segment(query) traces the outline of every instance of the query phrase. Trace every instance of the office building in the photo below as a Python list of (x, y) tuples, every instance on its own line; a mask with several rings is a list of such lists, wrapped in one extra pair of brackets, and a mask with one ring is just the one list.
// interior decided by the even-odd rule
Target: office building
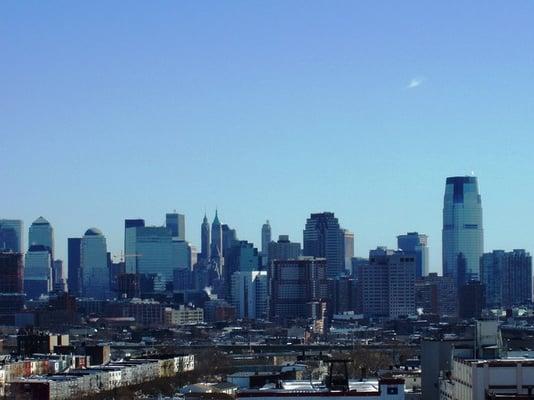
[(509, 307), (523, 305), (529, 305), (532, 301), (532, 258), (529, 253), (521, 249), (517, 249), (510, 252), (506, 252), (502, 250), (496, 250), (491, 253), (486, 253), (481, 257), (480, 264), (480, 278), (485, 287), (485, 299), (487, 307)]
[(190, 267), (190, 250), (186, 241), (173, 240), (171, 232), (167, 227), (147, 226), (139, 226), (126, 228), (125, 253), (125, 257), (126, 273), (135, 273), (149, 275), (160, 274), (166, 282), (172, 282), (173, 278), (173, 269), (180, 267)]
[(305, 228), (303, 232), (303, 252), (304, 256), (311, 256), (321, 258), (325, 258), (327, 262), (327, 271), (328, 277), (333, 278), (345, 274), (345, 253), (343, 239), (344, 237), (337, 218), (335, 218), (334, 213), (327, 212), (321, 213), (313, 213), (307, 220)]
[(354, 234), (348, 230), (345, 229), (341, 229), (341, 242), (343, 246), (344, 262), (344, 269), (345, 267), (344, 274), (351, 274), (352, 264), (352, 259), (354, 256)]
[(201, 247), (200, 260), (203, 264), (207, 264), (209, 262), (211, 253), (210, 232), (210, 226), (206, 215), (205, 215), (202, 222), (201, 227)]
[(63, 273), (63, 261), (59, 259), (53, 261), (52, 274), (51, 280), (52, 282), (52, 289), (55, 290), (61, 290), (65, 287), (65, 283)]
[(268, 258), (269, 246), (270, 241), (271, 243), (271, 227), (268, 219), (265, 224), (262, 225), (261, 234), (261, 243), (262, 245), (261, 250), (262, 256)]
[(173, 238), (180, 241), (185, 241), (185, 217), (183, 214), (173, 213), (166, 213), (166, 226), (170, 231)]
[(464, 319), (477, 318), (481, 318), (482, 311), (485, 307), (485, 286), (479, 281), (472, 280), (462, 285), (458, 290), (459, 306), (459, 317)]
[(477, 178), (473, 176), (466, 176), (462, 177), (447, 177), (444, 199), (442, 241), (443, 263), (443, 276), (452, 276), (459, 287), (470, 280), (479, 278), (479, 260), (483, 253), (483, 228), (481, 198), (479, 191)]
[(225, 258), (223, 273), (225, 284), (225, 296), (230, 299), (231, 281), (232, 275), (236, 272), (250, 272), (259, 270), (261, 266), (260, 257), (258, 251), (253, 244), (246, 241), (240, 241), (235, 243), (232, 247), (228, 249)]
[(25, 292), (28, 298), (33, 299), (39, 298), (42, 295), (46, 295), (52, 289), (51, 280), (51, 255), (48, 247), (41, 245), (32, 245), (26, 254), (25, 259), (24, 284)]
[(14, 325), (14, 314), (23, 310), (25, 300), (23, 282), (24, 284), (24, 274), (23, 255), (19, 253), (10, 252), (0, 252), (0, 324), (10, 325)]
[(54, 238), (53, 229), (49, 222), (41, 216), (33, 222), (29, 229), (29, 247), (35, 245), (39, 245), (43, 246), (49, 250), (51, 256), (51, 260), (53, 260), (54, 254)]
[(231, 279), (231, 304), (236, 308), (236, 317), (239, 319), (264, 319), (268, 317), (268, 282), (267, 271), (237, 271), (232, 274)]
[(406, 252), (389, 250), (384, 247), (379, 247), (375, 250), (371, 250), (369, 254), (369, 264), (360, 266), (359, 277), (362, 290), (362, 304), (363, 313), (371, 317), (386, 318), (392, 319), (415, 314), (415, 254)]
[(362, 309), (361, 291), (361, 287), (356, 279), (348, 276), (343, 276), (336, 278), (331, 278), (328, 280), (329, 284), (330, 304), (332, 313), (337, 314), (353, 311), (351, 312), (361, 313)]
[(268, 258), (268, 264), (271, 265), (273, 261), (277, 260), (281, 260), (296, 259), (301, 256), (301, 244), (296, 242), (291, 242), (288, 235), (280, 235), (277, 242), (272, 241), (269, 243)]
[(90, 228), (85, 233), (81, 241), (81, 259), (82, 281), (82, 296), (89, 298), (93, 298), (97, 300), (104, 300), (111, 297), (106, 238), (98, 228)]
[(300, 257), (299, 259), (285, 260), (279, 260), (273, 262), (270, 288), (271, 292), (271, 302), (270, 307), (271, 317), (277, 319), (287, 319), (306, 318), (310, 317), (309, 312), (309, 303), (316, 302), (328, 299), (327, 263), (325, 259), (321, 259), (312, 257)]
[(216, 210), (214, 219), (212, 223), (211, 230), (211, 248), (210, 252), (211, 254), (211, 258), (216, 260), (220, 260), (223, 256), (222, 251), (223, 247), (222, 226), (218, 217), (218, 211)]
[(416, 265), (416, 278), (419, 278), (423, 276), (427, 276), (429, 272), (429, 258), (428, 239), (427, 235), (421, 234), (417, 232), (409, 232), (406, 234), (397, 236), (397, 248), (403, 251), (415, 253)]
[(67, 284), (69, 293), (78, 298), (81, 294), (81, 284), (82, 280), (81, 261), (81, 238), (68, 238), (68, 279)]
[(0, 219), (0, 251), (11, 251), (16, 253), (20, 253), (24, 251), (23, 238), (23, 224), (22, 220), (6, 219)]
[(227, 253), (228, 250), (235, 245), (238, 241), (236, 230), (231, 228), (226, 224), (222, 224), (221, 228), (222, 232), (222, 253), (223, 257), (226, 257)]
[(137, 232), (136, 228), (145, 228), (145, 223), (144, 219), (126, 219), (125, 222), (124, 247), (124, 252), (125, 269), (127, 273), (138, 273), (138, 264), (139, 256), (136, 252), (136, 248)]

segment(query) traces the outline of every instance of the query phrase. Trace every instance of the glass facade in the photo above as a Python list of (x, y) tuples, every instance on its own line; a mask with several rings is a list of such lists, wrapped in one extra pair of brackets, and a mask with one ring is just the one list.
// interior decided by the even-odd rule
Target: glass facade
[(470, 280), (479, 278), (479, 260), (483, 253), (483, 231), (481, 197), (479, 193), (477, 178), (472, 176), (447, 178), (444, 199), (442, 240), (443, 274), (454, 278), (455, 282), (459, 286)]
[(107, 252), (107, 247), (106, 240), (102, 233), (96, 228), (88, 229), (81, 241), (81, 258), (82, 280), (83, 296), (96, 299), (106, 299), (111, 296)]

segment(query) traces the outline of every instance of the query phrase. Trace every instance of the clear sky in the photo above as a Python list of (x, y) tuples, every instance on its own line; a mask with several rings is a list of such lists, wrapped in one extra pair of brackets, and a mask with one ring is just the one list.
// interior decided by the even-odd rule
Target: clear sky
[(41, 214), (55, 226), (57, 255), (65, 257), (67, 237), (80, 236), (90, 225), (100, 228), (108, 238), (108, 246), (115, 255), (122, 251), (124, 218), (144, 217), (148, 224), (163, 224), (165, 212), (175, 210), (186, 214), (187, 238), (198, 246), (201, 220), (206, 209), (211, 220), (217, 205), (222, 222), (237, 228), (239, 238), (259, 243), (261, 225), (268, 217), (275, 235), (286, 234), (302, 242), (302, 230), (309, 212), (334, 211), (344, 227), (356, 233), (356, 255), (364, 256), (377, 245), (395, 246), (397, 234), (415, 230), (429, 235), (431, 270), (441, 270), (441, 208), (446, 176), (477, 174), (483, 201), (486, 249), (534, 248), (534, 155), (534, 2), (331, 1), (101, 1), (4, 1), (0, 5), (0, 218), (22, 218), (27, 226)]

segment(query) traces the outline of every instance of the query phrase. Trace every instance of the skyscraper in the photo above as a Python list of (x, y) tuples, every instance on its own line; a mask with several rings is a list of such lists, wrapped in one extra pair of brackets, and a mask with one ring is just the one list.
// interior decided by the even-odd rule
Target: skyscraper
[(301, 247), (300, 243), (291, 242), (288, 235), (279, 235), (279, 238), (277, 242), (271, 241), (269, 244), (269, 253), (268, 264), (271, 265), (273, 261), (278, 260), (283, 260), (294, 259), (298, 258), (301, 254)]
[(178, 240), (185, 241), (185, 217), (183, 214), (173, 213), (166, 213), (166, 226), (171, 232), (172, 237)]
[(303, 252), (304, 256), (310, 256), (326, 258), (327, 264), (327, 274), (329, 278), (334, 278), (338, 276), (343, 275), (345, 271), (344, 236), (337, 219), (332, 212), (324, 212), (322, 213), (313, 213), (307, 220), (305, 228), (303, 232)]
[(486, 253), (481, 257), (480, 264), (480, 278), (485, 287), (486, 306), (491, 307), (509, 307), (529, 304), (532, 300), (532, 259), (529, 253), (521, 249), (517, 249), (510, 252), (506, 252), (502, 250), (496, 250), (491, 253)]
[(269, 246), (268, 248), (270, 241), (271, 243), (271, 227), (268, 220), (267, 220), (265, 224), (262, 225), (261, 236), (262, 242), (261, 252), (264, 257), (268, 258)]
[(68, 280), (67, 284), (69, 293), (74, 296), (78, 297), (81, 293), (82, 284), (81, 257), (81, 238), (68, 238)]
[(205, 215), (202, 222), (201, 227), (201, 255), (200, 259), (201, 259), (203, 263), (207, 263), (210, 259), (211, 250), (210, 247), (210, 226), (206, 215)]
[(25, 297), (23, 289), (24, 270), (22, 253), (6, 252), (0, 252), (0, 320), (2, 324), (14, 325), (14, 314), (23, 310), (24, 306)]
[(22, 220), (0, 219), (0, 251), (12, 251), (18, 253), (23, 252), (23, 224)]
[(98, 228), (90, 228), (85, 233), (81, 241), (81, 258), (82, 280), (82, 290), (83, 296), (96, 299), (105, 299), (109, 298), (111, 294), (110, 289), (110, 284), (107, 251), (106, 239)]
[(25, 293), (27, 294), (28, 298), (35, 299), (48, 293), (51, 289), (51, 255), (48, 246), (33, 244), (35, 245), (31, 245), (25, 257), (24, 284)]
[(242, 319), (252, 319), (267, 318), (268, 308), (268, 282), (267, 271), (237, 271), (232, 274), (231, 281), (231, 303), (236, 309), (236, 317)]
[(472, 279), (478, 279), (479, 273), (479, 260), (483, 253), (483, 232), (481, 198), (479, 192), (477, 178), (473, 176), (447, 177), (444, 197), (442, 243), (443, 259), (443, 275), (452, 276), (459, 287)]
[(428, 275), (429, 265), (429, 256), (427, 244), (428, 240), (428, 236), (417, 232), (409, 232), (406, 234), (397, 236), (397, 247), (401, 250), (415, 253), (416, 259), (416, 278)]
[(343, 247), (344, 263), (345, 274), (351, 274), (352, 266), (352, 259), (354, 256), (354, 234), (346, 229), (341, 229), (341, 243)]
[(136, 228), (141, 228), (145, 227), (145, 223), (144, 219), (125, 219), (124, 249), (125, 269), (126, 273), (134, 273), (134, 274), (138, 272), (138, 255), (136, 252), (135, 244), (137, 236)]
[(223, 245), (222, 230), (222, 226), (219, 220), (217, 209), (215, 215), (211, 228), (211, 259), (220, 259), (222, 256)]
[(49, 250), (52, 260), (54, 255), (54, 240), (53, 229), (49, 222), (41, 216), (33, 222), (29, 229), (29, 247), (36, 245), (41, 245), (46, 247)]

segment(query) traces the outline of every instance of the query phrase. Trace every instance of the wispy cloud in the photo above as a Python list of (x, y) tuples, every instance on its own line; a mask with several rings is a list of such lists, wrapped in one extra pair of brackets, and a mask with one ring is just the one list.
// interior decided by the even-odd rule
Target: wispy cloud
[(406, 86), (406, 89), (414, 89), (422, 85), (426, 80), (424, 77), (414, 77), (416, 78), (412, 78)]

